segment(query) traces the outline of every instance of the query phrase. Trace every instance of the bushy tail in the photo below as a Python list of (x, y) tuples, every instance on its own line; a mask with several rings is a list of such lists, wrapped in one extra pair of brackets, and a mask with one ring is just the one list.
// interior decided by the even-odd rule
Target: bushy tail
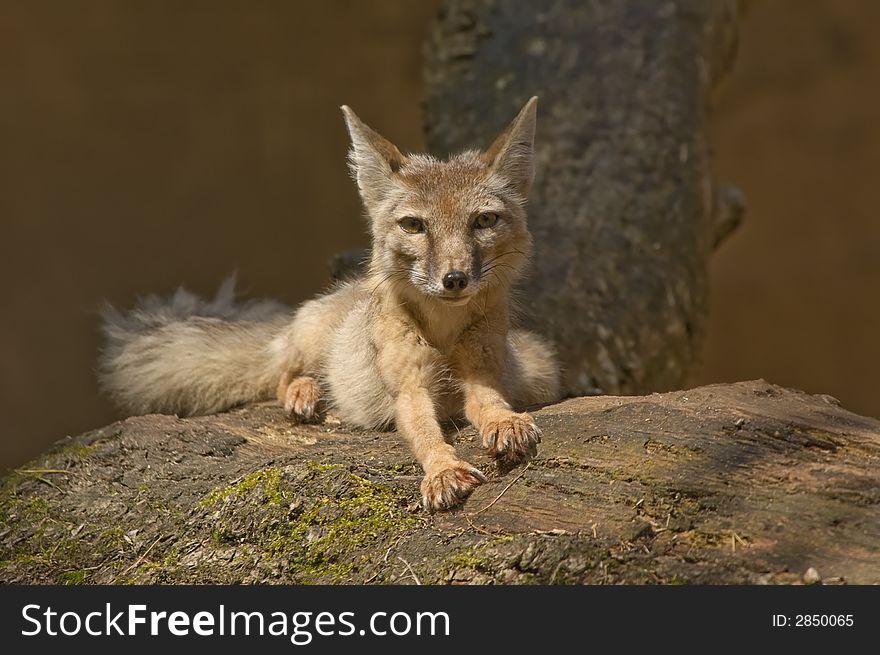
[(291, 320), (293, 312), (281, 304), (266, 300), (235, 303), (234, 276), (226, 280), (213, 300), (202, 300), (181, 287), (169, 300), (153, 296), (144, 299), (132, 312), (123, 314), (108, 305), (102, 310), (105, 344), (99, 360), (99, 375), (102, 386), (117, 403), (131, 413), (157, 412), (184, 415), (211, 413), (243, 403), (272, 397), (285, 364), (284, 353), (271, 347), (272, 340)]

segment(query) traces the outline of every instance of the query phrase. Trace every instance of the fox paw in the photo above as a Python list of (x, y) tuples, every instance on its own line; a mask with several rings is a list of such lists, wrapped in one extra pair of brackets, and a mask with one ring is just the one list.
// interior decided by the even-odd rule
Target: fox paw
[(445, 510), (453, 508), (463, 503), (475, 488), (487, 480), (482, 472), (466, 462), (459, 462), (450, 467), (430, 475), (426, 475), (421, 484), (422, 502), (425, 509), (432, 512)]
[(302, 420), (311, 420), (315, 418), (317, 411), (317, 407), (321, 394), (321, 390), (315, 379), (310, 377), (297, 377), (288, 383), (284, 390), (279, 389), (279, 398), (283, 403), (286, 413), (291, 417), (296, 417)]
[(511, 468), (524, 461), (533, 457), (537, 454), (537, 445), (541, 440), (541, 431), (528, 413), (509, 415), (497, 421), (490, 421), (483, 425), (481, 431), (483, 444), (489, 451), (502, 468)]

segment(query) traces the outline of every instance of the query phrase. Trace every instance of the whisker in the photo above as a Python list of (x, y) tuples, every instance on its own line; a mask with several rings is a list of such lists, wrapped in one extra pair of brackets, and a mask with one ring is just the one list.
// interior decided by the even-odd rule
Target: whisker
[(482, 275), (486, 275), (493, 270), (498, 267), (508, 268), (512, 271), (518, 270), (512, 265), (502, 262), (498, 262), (480, 271)]
[(486, 260), (484, 264), (488, 264), (508, 255), (514, 254), (518, 254), (524, 256), (526, 254), (522, 251), (516, 248), (500, 253)]

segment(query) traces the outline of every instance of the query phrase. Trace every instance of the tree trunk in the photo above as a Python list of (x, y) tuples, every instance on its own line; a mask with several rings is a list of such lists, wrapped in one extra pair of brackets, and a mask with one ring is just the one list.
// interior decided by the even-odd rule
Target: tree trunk
[(487, 144), (532, 94), (540, 96), (536, 153), (537, 180), (529, 202), (530, 225), (535, 238), (534, 269), (522, 292), (524, 324), (553, 339), (560, 353), (568, 394), (643, 393), (683, 387), (700, 353), (707, 303), (707, 263), (714, 246), (737, 224), (744, 205), (736, 189), (717, 187), (711, 179), (705, 129), (711, 91), (732, 65), (737, 38), (739, 5), (732, 0), (677, 0), (673, 2), (552, 0), (525, 3), (508, 0), (447, 0), (428, 44), (426, 125), (430, 149), (438, 154)]
[[(71, 440), (5, 479), (0, 500), (0, 581), (21, 583), (200, 582), (454, 583), (651, 582), (726, 583), (793, 582), (814, 567), (827, 582), (880, 583), (880, 422), (841, 410), (833, 399), (787, 390), (759, 381), (642, 397), (576, 398), (535, 412), (544, 435), (539, 456), (528, 465), (479, 488), (459, 513), (427, 515), (419, 507), (419, 467), (394, 433), (352, 432), (331, 419), (315, 425), (293, 425), (271, 403), (189, 420), (157, 415), (132, 418)], [(480, 448), (473, 428), (459, 433), (457, 449), (491, 476), (494, 466)]]

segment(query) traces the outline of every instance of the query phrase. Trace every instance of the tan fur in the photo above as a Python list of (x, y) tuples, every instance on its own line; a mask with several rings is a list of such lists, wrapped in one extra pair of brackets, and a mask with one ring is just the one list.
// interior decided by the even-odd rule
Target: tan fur
[[(421, 489), (425, 506), (432, 510), (454, 507), (485, 479), (479, 469), (459, 459), (442, 432), (441, 421), (463, 414), (479, 430), (484, 446), (507, 468), (535, 455), (541, 433), (530, 416), (513, 409), (559, 399), (559, 374), (552, 348), (536, 335), (510, 328), (510, 288), (529, 259), (531, 246), (524, 207), (533, 176), (532, 155), (536, 102), (534, 97), (486, 153), (468, 151), (443, 162), (423, 155), (406, 155), (362, 122), (348, 107), (342, 107), (353, 143), (349, 160), (369, 217), (373, 244), (368, 274), (300, 307), (294, 316), (258, 304), (245, 306), (253, 313), (269, 313), (258, 320), (238, 313), (242, 308), (216, 300), (212, 313), (199, 305), (189, 316), (140, 308), (128, 319), (111, 313), (105, 330), (110, 340), (102, 367), (104, 383), (118, 400), (135, 411), (210, 412), (242, 402), (276, 396), (292, 416), (312, 420), (322, 397), (344, 421), (367, 428), (395, 425), (426, 472)], [(444, 275), (457, 270), (467, 277), (467, 287), (444, 286)], [(476, 228), (479, 215), (498, 216), (490, 227)], [(421, 232), (405, 231), (409, 217), (420, 220)]]

